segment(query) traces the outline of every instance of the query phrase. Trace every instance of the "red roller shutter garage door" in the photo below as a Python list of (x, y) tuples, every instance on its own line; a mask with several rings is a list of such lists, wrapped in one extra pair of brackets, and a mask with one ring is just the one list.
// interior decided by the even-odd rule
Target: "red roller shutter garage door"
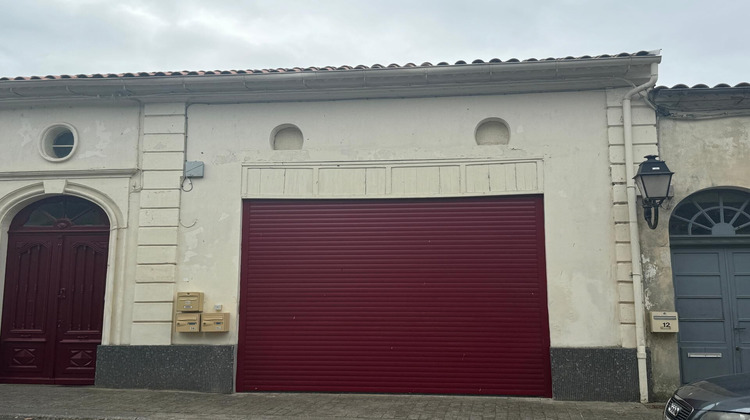
[(376, 200), (254, 200), (244, 202), (242, 268), (237, 391), (312, 391), (471, 394), (551, 396), (542, 199), (538, 196), (443, 199)]

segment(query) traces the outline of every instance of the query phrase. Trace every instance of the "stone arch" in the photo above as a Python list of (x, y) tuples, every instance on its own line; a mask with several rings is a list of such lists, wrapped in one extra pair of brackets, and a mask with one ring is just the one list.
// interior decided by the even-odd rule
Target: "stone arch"
[[(120, 319), (113, 316), (113, 308), (121, 306), (114, 301), (122, 299), (123, 277), (123, 255), (124, 233), (123, 229), (127, 227), (123, 212), (119, 207), (107, 194), (83, 184), (61, 180), (54, 180), (33, 183), (18, 189), (0, 198), (0, 304), (3, 297), (7, 257), (8, 253), (8, 231), (11, 223), (16, 215), (23, 209), (35, 202), (44, 198), (56, 195), (69, 195), (83, 198), (97, 205), (105, 212), (110, 222), (110, 229), (108, 255), (108, 265), (106, 279), (102, 344), (119, 344), (119, 340), (111, 333), (119, 328)], [(2, 312), (0, 307), (0, 317)]]
[(0, 233), (6, 233), (13, 218), (19, 211), (33, 202), (52, 195), (71, 195), (86, 199), (100, 206), (108, 216), (110, 223), (110, 230), (115, 230), (126, 225), (122, 211), (109, 196), (97, 190), (81, 184), (62, 181), (54, 181), (52, 182), (41, 182), (29, 185), (0, 198)]

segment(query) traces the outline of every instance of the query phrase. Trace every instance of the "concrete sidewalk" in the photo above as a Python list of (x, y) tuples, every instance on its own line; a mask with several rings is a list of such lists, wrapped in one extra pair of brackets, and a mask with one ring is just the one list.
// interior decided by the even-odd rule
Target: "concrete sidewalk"
[(1, 384), (0, 389), (0, 420), (13, 419), (184, 419), (266, 419), (271, 420), (298, 419), (460, 419), (547, 420), (551, 419), (568, 420), (661, 420), (661, 409), (654, 405), (650, 407), (635, 403), (566, 402), (535, 398), (363, 394), (275, 393), (209, 394), (185, 392), (137, 390), (115, 390), (90, 387), (68, 387), (37, 385), (21, 385)]

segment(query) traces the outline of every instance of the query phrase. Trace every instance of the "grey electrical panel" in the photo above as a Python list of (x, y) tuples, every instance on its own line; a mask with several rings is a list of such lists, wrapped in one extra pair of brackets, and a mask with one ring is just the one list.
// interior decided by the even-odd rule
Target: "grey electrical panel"
[(185, 178), (202, 178), (204, 175), (204, 162), (200, 161), (185, 161)]

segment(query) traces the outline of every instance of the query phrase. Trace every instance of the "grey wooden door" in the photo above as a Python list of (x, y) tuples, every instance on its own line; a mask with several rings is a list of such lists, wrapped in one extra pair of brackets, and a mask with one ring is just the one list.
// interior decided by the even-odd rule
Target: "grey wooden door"
[(750, 247), (672, 247), (672, 256), (676, 308), (680, 317), (679, 347), (681, 366), (681, 378), (683, 383), (707, 377), (740, 372), (750, 372)]

